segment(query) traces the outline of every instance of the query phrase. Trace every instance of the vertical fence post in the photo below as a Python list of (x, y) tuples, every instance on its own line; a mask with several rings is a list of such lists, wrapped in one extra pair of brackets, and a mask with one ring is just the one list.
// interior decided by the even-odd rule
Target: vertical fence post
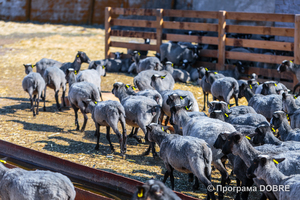
[(295, 30), (294, 35), (294, 63), (299, 65), (300, 63), (300, 14), (296, 14), (295, 17), (295, 27), (294, 32)]
[(163, 9), (157, 9), (156, 12), (156, 20), (157, 24), (156, 29), (156, 52), (159, 53), (160, 53), (160, 47), (162, 43), (162, 39), (163, 23)]
[(88, 21), (88, 25), (91, 25), (93, 22), (94, 9), (95, 5), (95, 0), (90, 0), (89, 14)]
[(225, 60), (225, 44), (226, 36), (225, 32), (226, 22), (226, 11), (219, 11), (218, 18), (218, 40), (219, 38), (218, 47), (218, 62), (217, 67), (216, 65), (217, 70), (224, 70)]
[(110, 44), (110, 40), (111, 24), (110, 25), (111, 17), (111, 7), (106, 7), (105, 10), (105, 57), (106, 59), (109, 58), (110, 54), (110, 49), (109, 51)]
[(26, 0), (26, 21), (30, 21), (31, 13), (31, 0)]

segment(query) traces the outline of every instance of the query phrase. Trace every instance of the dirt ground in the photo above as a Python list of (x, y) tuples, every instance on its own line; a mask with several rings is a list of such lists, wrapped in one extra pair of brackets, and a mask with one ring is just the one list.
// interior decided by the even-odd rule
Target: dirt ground
[[(105, 128), (101, 127), (100, 150), (95, 152), (96, 139), (94, 135), (95, 128), (90, 115), (85, 132), (76, 131), (74, 121), (74, 110), (66, 108), (61, 112), (57, 112), (53, 91), (48, 89), (46, 104), (47, 112), (43, 112), (40, 106), (40, 113), (37, 117), (33, 117), (30, 107), (29, 95), (22, 89), (22, 80), (25, 76), (24, 63), (35, 63), (44, 57), (54, 59), (63, 62), (73, 62), (77, 51), (85, 51), (91, 60), (104, 59), (104, 30), (95, 27), (23, 23), (9, 22), (0, 21), (0, 70), (1, 74), (0, 83), (0, 139), (7, 141), (78, 163), (91, 167), (111, 172), (144, 182), (151, 178), (162, 180), (165, 167), (160, 159), (155, 160), (150, 156), (140, 156), (146, 150), (147, 145), (138, 143), (132, 139), (128, 140), (127, 154), (126, 159), (121, 159), (118, 141), (114, 133), (111, 134), (111, 139), (116, 150), (116, 154), (111, 154), (109, 146), (105, 136)], [(202, 184), (197, 192), (191, 192), (192, 183), (189, 184), (187, 175), (175, 172), (175, 190), (201, 199), (206, 197), (206, 189)], [(119, 73), (109, 73), (102, 80), (101, 87), (106, 99), (113, 99), (111, 92), (113, 83), (117, 81), (132, 84), (133, 76)], [(187, 84), (176, 83), (174, 89), (190, 90), (195, 96), (202, 111), (203, 97), (201, 88), (192, 83)], [(212, 173), (212, 181), (214, 185), (220, 184), (220, 175), (215, 169)], [(232, 199), (235, 195), (232, 191), (225, 194), (226, 199)], [(79, 113), (79, 124), (83, 124), (83, 116)], [(251, 199), (257, 199), (259, 194), (251, 194)], [(112, 48), (111, 51), (125, 51), (125, 49)], [(246, 100), (242, 99), (239, 104), (246, 105)], [(81, 69), (86, 69), (89, 65), (83, 64)], [(235, 185), (235, 181), (233, 177), (230, 185)], [(126, 125), (128, 135), (131, 128)], [(230, 174), (230, 165), (226, 165)], [(169, 179), (166, 185), (170, 187)], [(138, 135), (143, 136), (141, 130)], [(125, 39), (129, 41), (134, 39)]]

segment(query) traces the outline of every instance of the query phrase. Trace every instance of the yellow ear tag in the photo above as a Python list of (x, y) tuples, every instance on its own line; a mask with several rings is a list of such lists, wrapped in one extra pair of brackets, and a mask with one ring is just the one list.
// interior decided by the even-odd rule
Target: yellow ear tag
[(259, 85), (259, 82), (256, 83)]
[(140, 56), (141, 55), (138, 51), (138, 55)]
[(292, 59), (291, 61), (290, 59), (290, 63), (293, 63)]
[(163, 79), (166, 77), (164, 76), (160, 77)]
[(189, 110), (187, 106), (185, 106), (186, 110)]
[(77, 75), (77, 71), (75, 70), (74, 74), (75, 72), (75, 75)]
[(276, 164), (278, 164), (278, 161), (274, 159), (273, 158), (273, 162)]
[(174, 66), (173, 62), (171, 66), (173, 67)]
[(206, 71), (209, 71), (207, 70), (209, 69), (205, 68)]
[(230, 109), (230, 105), (228, 103), (228, 109)]
[(272, 128), (272, 131), (275, 132), (275, 130), (276, 129)]
[(214, 74), (219, 74), (216, 72), (214, 72)]
[(162, 131), (164, 131), (164, 128), (162, 126)]
[(228, 114), (227, 113), (223, 114), (227, 117), (228, 117)]
[(79, 57), (79, 55), (76, 56)]
[(288, 114), (286, 114), (287, 118), (288, 121), (289, 119), (289, 118)]
[(248, 136), (244, 136), (249, 140), (250, 140), (252, 139)]
[(294, 94), (294, 99), (298, 99), (297, 98)]
[(141, 191), (136, 195), (140, 198), (143, 197), (143, 189), (141, 189)]
[(180, 96), (180, 99), (183, 100), (183, 98), (184, 97)]
[(0, 162), (5, 164), (8, 163), (4, 160), (0, 160)]
[(249, 85), (250, 89), (252, 89), (252, 85), (251, 84)]
[(129, 88), (129, 85), (126, 85), (127, 88)]
[(274, 85), (277, 86), (276, 82)]
[(103, 69), (105, 69), (105, 66), (102, 66)]
[(97, 104), (97, 101), (93, 102), (96, 104)]
[(134, 87), (131, 88), (134, 90), (136, 90), (136, 88)]
[(32, 65), (32, 68), (34, 68), (34, 65)]

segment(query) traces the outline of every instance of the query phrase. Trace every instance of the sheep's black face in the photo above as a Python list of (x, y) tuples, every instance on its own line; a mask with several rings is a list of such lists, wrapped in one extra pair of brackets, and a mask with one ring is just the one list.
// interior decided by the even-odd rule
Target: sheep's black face
[(286, 114), (284, 113), (274, 113), (271, 119), (270, 123), (274, 129), (278, 129), (280, 127), (281, 123), (285, 117), (286, 116), (282, 116)]
[(87, 56), (85, 52), (79, 51), (78, 52), (76, 56), (77, 57), (79, 57), (82, 63), (89, 63), (90, 61), (89, 57)]
[(114, 55), (115, 55), (115, 59), (121, 59), (122, 55), (123, 57), (123, 51), (122, 53), (118, 52), (115, 52)]
[(222, 133), (218, 135), (218, 137), (215, 142), (213, 146), (217, 149), (222, 149), (222, 148), (226, 141), (226, 137), (225, 139), (226, 136)]
[(267, 129), (269, 129), (269, 127), (260, 127), (256, 128), (254, 136), (253, 135), (252, 140), (253, 144), (257, 145), (261, 145), (264, 144), (264, 140), (266, 133)]
[(259, 159), (257, 158), (256, 157), (249, 168), (248, 167), (247, 174), (246, 173), (247, 177), (251, 179), (256, 177), (254, 173), (255, 171), (258, 167), (259, 163)]
[(228, 154), (232, 153), (233, 146), (234, 144), (238, 144), (241, 141), (242, 137), (240, 133), (237, 133), (235, 132), (229, 135), (228, 136), (226, 141), (224, 145), (223, 146), (222, 150), (223, 154), (227, 155)]
[(280, 72), (285, 72), (290, 65), (290, 61), (286, 60), (285, 59), (282, 63), (282, 65), (281, 63), (277, 69), (277, 70), (280, 74)]

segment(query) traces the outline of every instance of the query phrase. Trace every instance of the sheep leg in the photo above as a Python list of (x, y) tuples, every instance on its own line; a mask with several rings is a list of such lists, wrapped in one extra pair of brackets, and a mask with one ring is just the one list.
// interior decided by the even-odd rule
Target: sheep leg
[[(241, 182), (240, 179), (236, 178), (236, 183), (237, 187), (241, 186)], [(240, 192), (238, 192), (234, 200), (240, 200)]]
[[(226, 182), (229, 184), (230, 182), (229, 176), (220, 159), (216, 159), (218, 160), (212, 161), (212, 163), (216, 169), (218, 169), (220, 171), (222, 179), (221, 177), (221, 183), (222, 187), (224, 187)], [(223, 194), (224, 196), (223, 192), (218, 192), (219, 199), (223, 199)]]
[[(242, 186), (248, 187), (252, 186), (254, 182), (253, 179), (246, 178), (242, 181), (242, 185), (240, 186), (244, 187)], [(242, 192), (241, 196), (242, 200), (247, 200), (249, 195), (249, 192)]]
[(120, 117), (120, 122), (122, 127), (123, 135), (122, 133), (123, 137), (123, 147), (121, 153), (125, 155), (125, 154), (127, 150), (127, 140), (126, 127), (125, 128), (126, 123), (125, 118), (122, 114)]
[(99, 91), (99, 96), (100, 94), (101, 101), (103, 101), (102, 94), (100, 90)]
[(44, 93), (44, 97), (43, 102), (44, 100), (44, 105), (43, 110), (46, 111), (45, 103), (46, 97), (46, 90), (47, 86), (45, 86)]
[[(95, 123), (96, 130), (95, 133), (97, 137), (97, 143), (95, 149), (95, 150), (99, 150), (99, 146), (100, 136), (100, 125), (97, 123)], [(79, 128), (78, 129), (79, 131)]]
[(66, 107), (65, 96), (65, 90), (64, 90), (62, 95), (63, 103), (63, 107)]
[(193, 182), (194, 177), (193, 173), (189, 173), (188, 176), (188, 180), (189, 182)]
[(40, 99), (38, 98), (36, 99), (37, 103), (36, 113), (38, 116), (39, 112), (39, 103)]
[(111, 153), (114, 153), (114, 148), (111, 142), (110, 137), (110, 126), (107, 126), (106, 129), (106, 138), (108, 141), (111, 149)]
[(236, 96), (234, 97), (235, 99), (235, 103), (237, 107), (238, 105), (238, 95), (234, 95)]
[(61, 110), (61, 108), (58, 100), (58, 96), (59, 90), (55, 91), (55, 97), (57, 108), (60, 112)]
[(169, 121), (169, 116), (167, 116), (165, 121), (165, 125), (166, 127)]
[(33, 98), (32, 105), (33, 103), (32, 107), (33, 111), (33, 116), (36, 116), (36, 111), (35, 113), (36, 105), (36, 95), (34, 95)]
[(203, 91), (204, 99), (204, 104), (203, 111), (207, 110), (206, 109), (206, 103), (205, 105), (206, 101), (206, 92)]
[(174, 177), (173, 172), (174, 168), (170, 165), (171, 164), (165, 163), (165, 165), (167, 169), (167, 170), (164, 175), (164, 176), (163, 182), (164, 184), (170, 175), (171, 187), (173, 191), (174, 189)]
[(82, 110), (81, 111), (84, 117), (84, 121), (83, 125), (81, 129), (81, 132), (84, 132), (87, 122), (88, 118), (86, 113)]
[(137, 135), (137, 134), (139, 130), (139, 128), (136, 128), (132, 127), (132, 131), (131, 132), (129, 136), (128, 134), (128, 137), (133, 138), (139, 143), (142, 143), (142, 141)]
[(30, 98), (31, 105), (30, 109), (32, 112), (33, 108), (33, 101), (32, 94), (29, 94)]
[(75, 121), (76, 129), (78, 132), (79, 128), (78, 117), (78, 112), (79, 108), (78, 108), (73, 104), (71, 104), (72, 108), (74, 109), (75, 115)]

